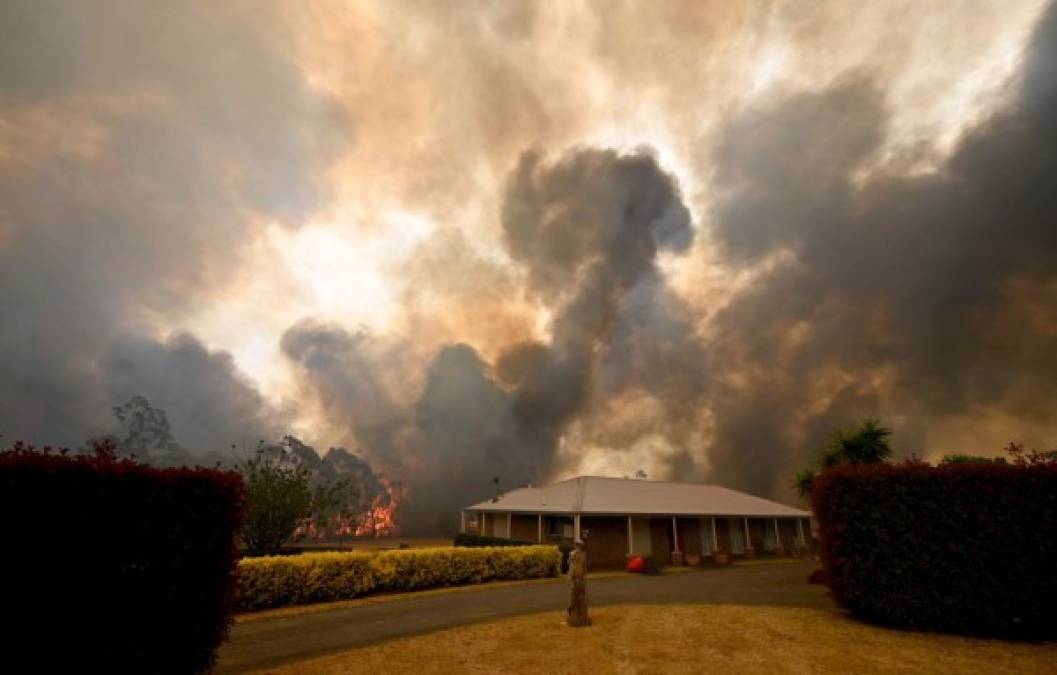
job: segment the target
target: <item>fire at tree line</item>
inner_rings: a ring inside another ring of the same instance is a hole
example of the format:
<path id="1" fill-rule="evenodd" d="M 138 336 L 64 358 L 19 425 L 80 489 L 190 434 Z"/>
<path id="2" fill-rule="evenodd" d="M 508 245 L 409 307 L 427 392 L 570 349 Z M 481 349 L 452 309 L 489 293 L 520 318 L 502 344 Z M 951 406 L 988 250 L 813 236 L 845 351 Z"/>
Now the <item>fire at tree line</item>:
<path id="1" fill-rule="evenodd" d="M 198 457 L 176 442 L 165 411 L 151 405 L 144 396 L 135 396 L 113 411 L 122 428 L 121 435 L 109 435 L 89 441 L 80 452 L 111 452 L 121 457 L 131 457 L 153 466 L 214 465 L 218 468 L 231 468 L 241 473 L 245 484 L 247 507 L 241 538 L 249 551 L 276 551 L 286 544 L 307 538 L 335 540 L 351 537 L 379 537 L 396 533 L 396 509 L 404 491 L 400 485 L 375 472 L 366 461 L 342 447 L 331 448 L 324 456 L 292 434 L 286 435 L 276 442 L 259 440 L 252 451 L 243 450 L 244 460 L 232 464 L 229 458 L 240 450 L 233 444 L 229 455 L 213 451 Z"/>

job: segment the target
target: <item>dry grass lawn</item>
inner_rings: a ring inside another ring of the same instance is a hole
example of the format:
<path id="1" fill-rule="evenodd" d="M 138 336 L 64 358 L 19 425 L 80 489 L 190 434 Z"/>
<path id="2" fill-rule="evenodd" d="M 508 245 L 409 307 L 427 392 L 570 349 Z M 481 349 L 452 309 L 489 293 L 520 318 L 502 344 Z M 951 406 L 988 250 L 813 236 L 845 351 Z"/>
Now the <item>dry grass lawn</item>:
<path id="1" fill-rule="evenodd" d="M 828 673 L 1045 674 L 1057 673 L 1057 643 L 1029 644 L 899 632 L 868 626 L 845 617 L 840 611 L 793 608 L 691 605 L 645 606 L 638 605 L 592 609 L 593 626 L 576 630 L 564 626 L 562 613 L 528 615 L 391 641 L 263 672 L 286 675 L 310 673 L 324 675 L 359 672 L 435 674 L 476 673 L 575 673 L 579 675 L 601 673 Z"/>

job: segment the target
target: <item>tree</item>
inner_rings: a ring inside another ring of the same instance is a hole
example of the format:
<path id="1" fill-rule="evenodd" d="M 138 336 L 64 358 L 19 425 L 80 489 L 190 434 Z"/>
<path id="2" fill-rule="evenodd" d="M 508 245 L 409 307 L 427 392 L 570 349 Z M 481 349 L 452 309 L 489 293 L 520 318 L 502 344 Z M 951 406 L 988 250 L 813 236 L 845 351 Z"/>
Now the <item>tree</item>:
<path id="1" fill-rule="evenodd" d="M 1025 452 L 1023 444 L 1017 443 L 1011 441 L 1003 450 L 1009 455 L 1011 463 L 1017 466 L 1031 466 L 1051 464 L 1057 464 L 1057 450 L 1042 451 L 1034 450 Z"/>
<path id="2" fill-rule="evenodd" d="M 313 530 L 325 529 L 332 518 L 347 518 L 351 515 L 346 511 L 350 489 L 349 481 L 342 479 L 328 480 L 317 475 L 298 452 L 301 448 L 288 442 L 294 437 L 288 437 L 278 445 L 266 445 L 261 440 L 254 457 L 244 462 L 240 467 L 246 487 L 247 511 L 242 538 L 247 547 L 256 551 L 276 551 L 289 542 L 298 540 Z"/>
<path id="3" fill-rule="evenodd" d="M 802 498 L 809 496 L 816 471 L 842 464 L 873 464 L 887 461 L 893 453 L 888 441 L 892 433 L 891 429 L 883 426 L 879 420 L 874 418 L 866 418 L 860 422 L 859 426 L 852 429 L 836 430 L 829 444 L 820 450 L 816 469 L 808 468 L 797 472 L 794 479 L 794 485 Z"/>
<path id="4" fill-rule="evenodd" d="M 892 433 L 891 429 L 882 426 L 879 420 L 871 418 L 863 419 L 858 428 L 835 431 L 832 440 L 820 453 L 820 466 L 826 467 L 842 464 L 871 464 L 886 461 L 892 453 L 888 440 Z"/>
<path id="5" fill-rule="evenodd" d="M 809 496 L 811 491 L 811 487 L 817 471 L 810 469 L 804 469 L 799 471 L 795 474 L 794 483 L 800 497 L 805 498 Z"/>
<path id="6" fill-rule="evenodd" d="M 295 533 L 312 514 L 312 493 L 308 484 L 308 471 L 300 467 L 279 463 L 259 451 L 257 455 L 243 463 L 241 468 L 246 488 L 247 509 L 245 521 L 241 535 L 244 542 L 249 549 L 257 551 L 275 551 L 293 539 Z"/>
<path id="7" fill-rule="evenodd" d="M 265 444 L 262 439 L 253 458 L 240 465 L 246 487 L 247 514 L 242 538 L 248 547 L 257 550 L 273 550 L 307 536 L 322 537 L 375 535 L 380 530 L 375 509 L 386 510 L 385 526 L 391 527 L 392 496 L 371 469 L 370 465 L 344 448 L 331 448 L 325 457 L 320 457 L 316 450 L 293 435 L 285 435 L 278 443 Z"/>
<path id="8" fill-rule="evenodd" d="M 111 408 L 122 429 L 124 437 L 116 440 L 117 446 L 117 453 L 123 456 L 133 456 L 141 461 L 158 466 L 177 466 L 191 463 L 193 459 L 190 453 L 176 442 L 166 413 L 163 409 L 155 407 L 143 396 L 135 395 L 124 404 Z"/>

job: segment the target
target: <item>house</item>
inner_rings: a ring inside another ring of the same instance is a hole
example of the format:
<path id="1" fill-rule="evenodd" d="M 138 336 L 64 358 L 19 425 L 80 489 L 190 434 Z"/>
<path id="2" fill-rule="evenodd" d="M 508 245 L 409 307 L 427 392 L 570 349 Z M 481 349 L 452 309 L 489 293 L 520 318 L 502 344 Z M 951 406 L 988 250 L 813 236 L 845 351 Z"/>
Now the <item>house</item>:
<path id="1" fill-rule="evenodd" d="M 593 569 L 623 566 L 630 555 L 650 556 L 661 564 L 695 564 L 710 558 L 718 562 L 757 555 L 804 555 L 810 549 L 810 512 L 715 485 L 582 476 L 545 486 L 520 488 L 463 509 L 460 530 L 523 541 L 568 544 L 582 537 L 586 543 L 588 561 Z"/>

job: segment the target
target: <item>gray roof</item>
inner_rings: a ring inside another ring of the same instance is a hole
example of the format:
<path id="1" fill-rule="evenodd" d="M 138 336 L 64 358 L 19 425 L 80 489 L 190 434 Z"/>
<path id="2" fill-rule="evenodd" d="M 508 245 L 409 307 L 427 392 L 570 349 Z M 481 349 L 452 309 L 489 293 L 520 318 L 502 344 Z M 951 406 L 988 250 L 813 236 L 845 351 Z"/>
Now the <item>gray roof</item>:
<path id="1" fill-rule="evenodd" d="M 520 488 L 503 494 L 495 501 L 489 500 L 466 507 L 466 511 L 481 511 L 545 513 L 722 516 L 787 517 L 810 517 L 809 512 L 744 493 L 713 485 L 588 476 L 581 476 L 545 486 Z"/>

